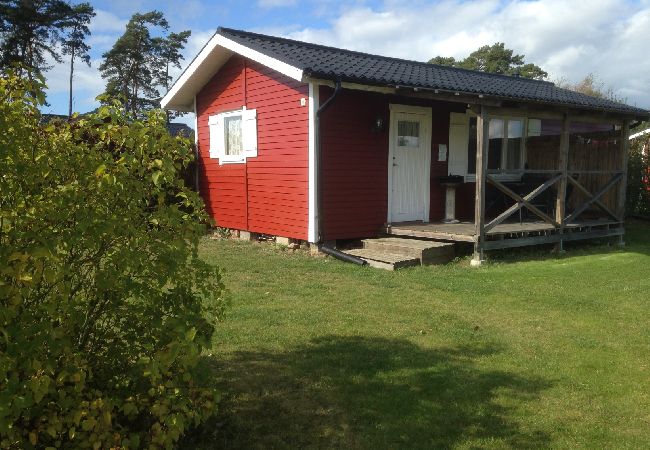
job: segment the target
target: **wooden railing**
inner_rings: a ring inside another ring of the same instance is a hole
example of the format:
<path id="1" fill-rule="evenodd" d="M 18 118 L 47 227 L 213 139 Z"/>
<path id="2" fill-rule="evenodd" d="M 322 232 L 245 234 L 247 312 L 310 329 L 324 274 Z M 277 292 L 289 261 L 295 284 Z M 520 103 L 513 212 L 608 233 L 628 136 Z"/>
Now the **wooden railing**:
<path id="1" fill-rule="evenodd" d="M 532 204 L 532 200 L 548 189 L 557 182 L 561 180 L 564 175 L 558 174 L 545 182 L 523 197 L 518 194 L 490 175 L 487 175 L 487 181 L 506 195 L 515 200 L 515 204 L 502 213 L 490 222 L 484 226 L 486 232 L 498 225 L 523 208 L 526 208 L 546 222 L 556 227 L 560 226 L 554 219 Z"/>

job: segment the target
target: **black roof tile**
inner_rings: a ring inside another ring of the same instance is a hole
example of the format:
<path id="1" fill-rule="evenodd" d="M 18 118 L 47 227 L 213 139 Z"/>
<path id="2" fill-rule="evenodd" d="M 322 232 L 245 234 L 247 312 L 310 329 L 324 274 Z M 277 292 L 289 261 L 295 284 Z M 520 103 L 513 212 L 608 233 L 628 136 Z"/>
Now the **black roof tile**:
<path id="1" fill-rule="evenodd" d="M 635 114 L 648 118 L 650 111 L 621 103 L 586 95 L 558 87 L 549 82 L 469 70 L 370 54 L 226 28 L 219 28 L 218 33 L 238 43 L 304 71 L 307 75 L 318 78 L 384 86 L 397 86 L 448 91 L 471 94 L 481 94 L 507 99 L 538 102 L 589 109 L 629 114 Z"/>

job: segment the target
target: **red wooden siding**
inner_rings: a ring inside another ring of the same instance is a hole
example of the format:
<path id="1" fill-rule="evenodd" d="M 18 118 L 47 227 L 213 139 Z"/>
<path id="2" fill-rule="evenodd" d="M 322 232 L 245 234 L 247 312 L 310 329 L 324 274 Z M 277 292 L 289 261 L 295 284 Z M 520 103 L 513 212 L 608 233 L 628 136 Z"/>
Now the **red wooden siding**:
<path id="1" fill-rule="evenodd" d="M 388 121 L 388 104 L 382 96 L 365 92 L 342 90 L 331 105 L 321 116 L 320 124 L 322 153 L 322 192 L 321 215 L 323 228 L 321 232 L 325 240 L 340 239 L 373 236 L 377 234 L 386 220 L 387 206 L 387 181 L 388 131 L 373 134 L 371 127 L 376 117 L 380 116 Z M 321 105 L 332 93 L 332 89 L 321 87 L 320 96 Z"/>
<path id="2" fill-rule="evenodd" d="M 308 98 L 308 85 L 293 80 L 259 64 L 234 55 L 201 91 L 197 96 L 198 130 L 198 143 L 201 160 L 201 193 L 205 201 L 208 212 L 215 218 L 218 226 L 299 239 L 307 239 L 308 225 L 308 106 L 301 106 L 300 98 Z M 222 164 L 209 156 L 209 138 L 208 117 L 225 111 L 240 109 L 244 105 L 249 109 L 257 109 L 258 156 L 247 160 L 246 164 Z"/>
<path id="3" fill-rule="evenodd" d="M 434 103 L 432 110 L 432 127 L 431 160 L 432 162 L 430 176 L 430 221 L 438 221 L 444 219 L 445 209 L 445 205 L 446 189 L 441 186 L 438 181 L 438 177 L 448 175 L 448 165 L 447 160 L 438 162 L 439 145 L 447 145 L 447 151 L 449 151 L 449 136 L 450 112 L 456 110 L 450 109 L 450 105 L 446 104 Z"/>
<path id="4" fill-rule="evenodd" d="M 321 215 L 323 222 L 323 236 L 324 240 L 347 239 L 377 236 L 383 229 L 387 220 L 389 120 L 389 103 L 425 106 L 432 107 L 432 151 L 430 211 L 430 221 L 441 220 L 444 216 L 444 193 L 436 178 L 447 173 L 447 161 L 437 161 L 439 143 L 448 145 L 449 135 L 449 113 L 462 111 L 462 106 L 440 102 L 414 100 L 401 97 L 358 91 L 343 90 L 321 117 L 321 133 L 323 158 L 322 175 L 323 201 Z M 385 130 L 379 133 L 372 132 L 372 125 L 377 117 L 383 118 L 386 124 Z M 321 104 L 334 92 L 331 88 L 321 87 L 320 96 Z"/>

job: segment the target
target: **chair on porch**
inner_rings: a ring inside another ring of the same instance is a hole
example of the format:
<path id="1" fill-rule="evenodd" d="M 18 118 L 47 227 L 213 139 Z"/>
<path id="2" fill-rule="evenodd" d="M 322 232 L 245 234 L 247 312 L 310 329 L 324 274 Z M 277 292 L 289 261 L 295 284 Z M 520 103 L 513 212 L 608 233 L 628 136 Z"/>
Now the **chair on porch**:
<path id="1" fill-rule="evenodd" d="M 550 216 L 554 216 L 556 193 L 557 191 L 555 186 L 547 189 L 534 198 L 531 202 L 531 204 Z M 515 190 L 522 197 L 528 194 L 542 184 L 549 180 L 552 175 L 542 174 L 536 174 L 526 173 L 522 175 L 521 182 L 518 187 L 519 191 Z M 522 208 L 520 211 L 520 223 L 522 223 L 525 215 L 526 219 L 536 218 L 536 215 L 526 208 Z"/>

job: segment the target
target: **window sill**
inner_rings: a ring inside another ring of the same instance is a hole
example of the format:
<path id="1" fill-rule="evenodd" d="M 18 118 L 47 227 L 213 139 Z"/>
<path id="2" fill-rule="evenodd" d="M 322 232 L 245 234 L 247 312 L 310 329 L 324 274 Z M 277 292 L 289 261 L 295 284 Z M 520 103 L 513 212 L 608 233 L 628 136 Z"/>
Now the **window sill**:
<path id="1" fill-rule="evenodd" d="M 242 155 L 241 157 L 227 157 L 222 155 L 211 153 L 210 152 L 209 158 L 212 159 L 218 159 L 220 165 L 227 164 L 241 164 L 246 162 L 246 156 Z"/>
<path id="2" fill-rule="evenodd" d="M 246 163 L 246 158 L 245 156 L 237 157 L 228 157 L 222 156 L 217 159 L 219 159 L 219 163 L 220 165 L 227 164 L 241 164 Z"/>

